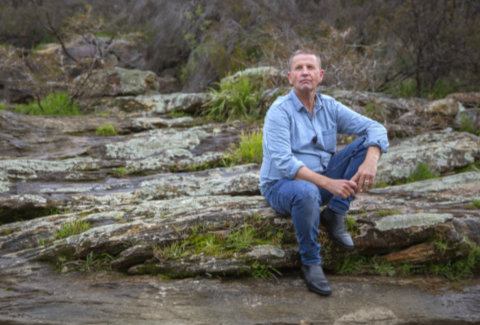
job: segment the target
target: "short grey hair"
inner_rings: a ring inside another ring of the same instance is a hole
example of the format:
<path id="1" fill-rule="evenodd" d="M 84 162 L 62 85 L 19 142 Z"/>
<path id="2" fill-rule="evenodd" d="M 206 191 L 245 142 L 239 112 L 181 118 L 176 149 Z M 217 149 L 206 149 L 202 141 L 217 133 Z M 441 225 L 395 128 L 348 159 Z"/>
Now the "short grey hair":
<path id="1" fill-rule="evenodd" d="M 319 66 L 321 69 L 321 59 L 319 55 L 314 51 L 310 49 L 306 48 L 302 48 L 304 49 L 299 49 L 297 50 L 290 56 L 289 61 L 289 70 L 291 70 L 291 68 L 293 61 L 294 57 L 301 54 L 312 55 L 314 55 L 317 60 L 318 64 L 319 62 Z"/>

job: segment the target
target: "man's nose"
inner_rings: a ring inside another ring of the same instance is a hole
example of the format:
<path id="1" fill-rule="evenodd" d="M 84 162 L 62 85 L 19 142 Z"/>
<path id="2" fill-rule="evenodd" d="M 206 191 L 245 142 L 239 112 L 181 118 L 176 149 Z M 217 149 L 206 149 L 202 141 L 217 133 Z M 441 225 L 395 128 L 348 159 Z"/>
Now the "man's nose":
<path id="1" fill-rule="evenodd" d="M 301 74 L 307 74 L 308 73 L 308 69 L 305 65 L 305 67 L 303 67 L 301 72 L 303 73 Z"/>

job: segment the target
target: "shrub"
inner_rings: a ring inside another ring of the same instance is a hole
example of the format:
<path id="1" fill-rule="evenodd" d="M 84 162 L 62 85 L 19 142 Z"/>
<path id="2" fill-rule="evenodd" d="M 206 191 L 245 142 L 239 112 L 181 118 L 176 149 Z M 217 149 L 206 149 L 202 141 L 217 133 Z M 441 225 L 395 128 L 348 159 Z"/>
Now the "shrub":
<path id="1" fill-rule="evenodd" d="M 104 125 L 97 128 L 96 134 L 99 136 L 113 136 L 117 135 L 117 133 L 113 125 L 109 124 L 104 124 Z"/>
<path id="2" fill-rule="evenodd" d="M 241 140 L 238 146 L 232 152 L 225 155 L 224 160 L 225 165 L 229 166 L 250 163 L 262 163 L 263 154 L 262 139 L 263 135 L 261 131 L 254 131 L 250 133 L 241 133 Z"/>
<path id="3" fill-rule="evenodd" d="M 71 116 L 80 114 L 78 104 L 72 101 L 70 97 L 67 92 L 57 92 L 49 94 L 44 98 L 40 101 L 40 106 L 38 102 L 31 102 L 27 104 L 16 104 L 14 111 L 18 113 L 33 115 L 56 115 Z"/>
<path id="4" fill-rule="evenodd" d="M 0 110 L 7 110 L 8 108 L 5 104 L 1 103 L 0 104 Z"/>
<path id="5" fill-rule="evenodd" d="M 204 105 L 206 115 L 210 118 L 219 121 L 228 121 L 236 119 L 253 120 L 261 118 L 263 114 L 262 103 L 261 96 L 263 92 L 263 81 L 257 83 L 253 82 L 246 76 L 240 76 L 236 79 L 228 78 L 218 84 L 218 89 L 211 89 L 211 93 L 214 97 Z"/>

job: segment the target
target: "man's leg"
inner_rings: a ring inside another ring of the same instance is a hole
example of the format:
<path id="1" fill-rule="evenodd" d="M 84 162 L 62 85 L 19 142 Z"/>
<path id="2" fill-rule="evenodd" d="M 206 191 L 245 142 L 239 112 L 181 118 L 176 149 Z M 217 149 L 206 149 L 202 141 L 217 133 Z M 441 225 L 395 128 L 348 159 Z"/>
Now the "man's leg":
<path id="1" fill-rule="evenodd" d="M 327 191 L 322 189 L 321 192 L 322 197 L 328 206 L 321 212 L 321 222 L 327 229 L 333 241 L 339 245 L 346 249 L 353 249 L 354 245 L 353 241 L 345 226 L 345 216 L 350 207 L 350 203 L 356 198 L 352 196 L 346 199 L 333 195 Z M 324 174 L 325 176 L 336 179 L 351 179 L 357 171 L 360 165 L 364 160 L 366 155 L 367 149 L 363 147 L 364 137 L 360 137 L 348 145 L 333 156 Z"/>
<path id="2" fill-rule="evenodd" d="M 333 155 L 323 175 L 335 179 L 350 179 L 354 176 L 358 169 L 365 159 L 367 150 L 363 145 L 365 138 L 363 137 L 359 137 L 341 150 Z M 338 196 L 334 196 L 329 192 L 321 188 L 320 191 L 323 202 L 327 204 L 330 209 L 340 214 L 345 214 L 349 211 L 350 203 L 356 198 L 352 196 L 346 199 L 344 199 Z"/>
<path id="3" fill-rule="evenodd" d="M 321 295 L 330 295 L 331 291 L 330 287 L 321 267 L 320 244 L 317 242 L 321 201 L 320 193 L 318 187 L 312 183 L 306 181 L 296 180 L 279 180 L 266 191 L 265 196 L 271 207 L 278 212 L 284 215 L 291 215 L 296 232 L 302 264 L 301 271 L 308 289 Z"/>
<path id="4" fill-rule="evenodd" d="M 273 209 L 281 214 L 291 216 L 296 232 L 300 255 L 303 264 L 308 265 L 321 264 L 320 249 L 320 244 L 317 242 L 321 201 L 320 193 L 318 187 L 308 181 L 282 179 L 278 181 L 266 191 L 265 196 L 270 205 Z"/>

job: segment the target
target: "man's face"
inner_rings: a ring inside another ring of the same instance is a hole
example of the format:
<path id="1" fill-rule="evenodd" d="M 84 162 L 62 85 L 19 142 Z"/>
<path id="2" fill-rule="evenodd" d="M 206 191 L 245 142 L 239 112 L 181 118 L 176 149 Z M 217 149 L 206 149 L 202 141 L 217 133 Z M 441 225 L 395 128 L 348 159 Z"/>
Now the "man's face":
<path id="1" fill-rule="evenodd" d="M 289 82 L 294 88 L 297 93 L 306 93 L 315 92 L 317 87 L 321 82 L 323 78 L 324 72 L 320 67 L 319 63 L 315 55 L 305 54 L 299 54 L 294 56 L 290 70 L 287 75 Z"/>

